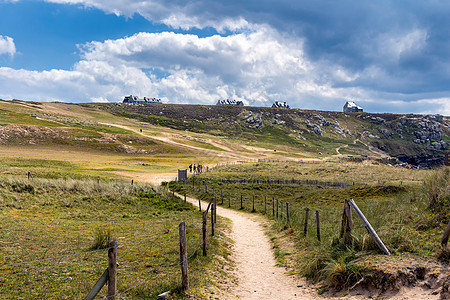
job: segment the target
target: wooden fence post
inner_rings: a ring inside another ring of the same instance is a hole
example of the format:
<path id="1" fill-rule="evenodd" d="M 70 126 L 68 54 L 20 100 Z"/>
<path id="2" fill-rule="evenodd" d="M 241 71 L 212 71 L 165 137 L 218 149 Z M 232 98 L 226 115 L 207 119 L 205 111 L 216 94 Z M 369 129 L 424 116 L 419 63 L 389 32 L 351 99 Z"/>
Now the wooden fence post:
<path id="1" fill-rule="evenodd" d="M 344 205 L 344 209 L 342 219 L 340 235 L 340 238 L 344 237 L 344 244 L 351 244 L 352 240 L 352 229 L 353 223 L 351 209 L 349 203 L 349 202 L 346 198 Z"/>
<path id="2" fill-rule="evenodd" d="M 309 212 L 309 208 L 306 208 L 305 210 L 305 214 L 304 229 L 304 235 L 306 238 L 307 233 L 308 221 Z"/>
<path id="3" fill-rule="evenodd" d="M 280 212 L 280 217 L 282 220 L 283 216 L 283 210 L 284 204 L 282 201 L 280 204 L 281 207 Z"/>
<path id="4" fill-rule="evenodd" d="M 278 219 L 279 211 L 279 202 L 277 198 L 276 203 L 276 219 Z"/>
<path id="5" fill-rule="evenodd" d="M 241 202 L 240 200 L 241 206 L 240 208 L 242 211 L 243 207 L 243 197 L 241 193 Z"/>
<path id="6" fill-rule="evenodd" d="M 229 196 L 228 199 L 228 208 L 232 207 L 231 206 L 231 196 L 229 192 L 228 195 Z"/>
<path id="7" fill-rule="evenodd" d="M 217 200 L 215 196 L 214 197 L 214 201 L 213 199 L 214 207 L 214 223 L 216 223 L 217 216 L 216 211 L 217 213 Z"/>
<path id="8" fill-rule="evenodd" d="M 202 210 L 201 207 L 201 201 L 202 200 L 198 199 L 199 208 L 200 212 Z"/>
<path id="9" fill-rule="evenodd" d="M 442 247 L 446 247 L 449 239 L 450 233 L 450 220 L 449 222 L 444 233 L 441 241 L 441 245 Z"/>
<path id="10" fill-rule="evenodd" d="M 316 212 L 316 221 L 317 233 L 317 237 L 318 241 L 321 241 L 320 232 L 320 213 L 317 209 Z"/>
<path id="11" fill-rule="evenodd" d="M 134 179 L 132 179 L 131 184 L 133 187 L 134 183 Z"/>
<path id="12" fill-rule="evenodd" d="M 221 190 L 221 205 L 223 205 L 223 190 Z"/>
<path id="13" fill-rule="evenodd" d="M 255 197 L 253 194 L 252 207 L 252 212 L 255 212 Z"/>
<path id="14" fill-rule="evenodd" d="M 108 299 L 114 300 L 116 299 L 117 281 L 116 283 L 117 275 L 117 250 L 118 244 L 117 239 L 114 239 L 113 241 L 109 243 L 108 248 L 109 246 L 108 253 L 108 278 L 107 283 L 108 281 Z"/>
<path id="15" fill-rule="evenodd" d="M 363 223 L 365 227 L 375 242 L 383 252 L 387 255 L 391 255 L 388 249 L 387 248 L 378 236 L 374 229 L 373 229 L 371 225 L 365 217 L 363 213 L 361 212 L 356 204 L 353 200 L 354 199 L 350 199 L 348 202 L 349 204 L 353 209 Z"/>
<path id="16" fill-rule="evenodd" d="M 215 214 L 216 207 L 213 200 L 213 204 L 211 206 L 211 236 L 214 236 L 215 234 L 215 216 L 214 218 Z"/>
<path id="17" fill-rule="evenodd" d="M 272 216 L 275 217 L 275 200 L 273 196 L 272 203 L 272 212 L 273 212 Z"/>
<path id="18" fill-rule="evenodd" d="M 264 214 L 267 214 L 267 197 L 265 194 L 264 201 Z"/>
<path id="19" fill-rule="evenodd" d="M 203 252 L 203 256 L 207 256 L 207 211 L 206 211 L 202 213 L 202 233 L 203 241 L 202 246 Z"/>
<path id="20" fill-rule="evenodd" d="M 180 249 L 180 261 L 182 277 L 182 289 L 184 290 L 188 290 L 189 286 L 188 274 L 187 253 L 186 229 L 186 225 L 184 221 L 179 224 Z"/>
<path id="21" fill-rule="evenodd" d="M 184 202 L 186 203 L 187 202 L 186 191 L 184 194 Z"/>
<path id="22" fill-rule="evenodd" d="M 286 203 L 286 221 L 288 224 L 290 220 L 288 219 L 290 219 L 289 214 L 289 203 Z"/>

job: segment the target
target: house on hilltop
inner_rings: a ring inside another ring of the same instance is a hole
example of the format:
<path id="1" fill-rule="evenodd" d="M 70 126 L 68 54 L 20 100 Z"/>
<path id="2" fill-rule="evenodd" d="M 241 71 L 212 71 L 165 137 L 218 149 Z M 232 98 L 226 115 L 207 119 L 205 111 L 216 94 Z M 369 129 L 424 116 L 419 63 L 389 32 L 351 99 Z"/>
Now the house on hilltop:
<path id="1" fill-rule="evenodd" d="M 355 103 L 356 102 L 351 101 L 347 101 L 344 106 L 343 108 L 343 112 L 347 113 L 350 112 L 363 112 L 363 108 L 362 108 Z"/>
<path id="2" fill-rule="evenodd" d="M 244 103 L 241 101 L 239 101 L 231 99 L 226 99 L 228 100 L 218 100 L 217 104 L 215 105 L 222 106 L 244 106 Z"/>
<path id="3" fill-rule="evenodd" d="M 125 96 L 123 102 L 124 103 L 135 104 L 154 103 L 161 103 L 161 99 L 155 98 L 150 98 L 144 97 L 143 99 L 139 99 L 138 96 L 135 96 L 131 95 L 129 96 Z"/>
<path id="4" fill-rule="evenodd" d="M 290 109 L 290 107 L 286 102 L 276 101 L 275 102 L 272 106 L 272 108 L 279 108 Z"/>

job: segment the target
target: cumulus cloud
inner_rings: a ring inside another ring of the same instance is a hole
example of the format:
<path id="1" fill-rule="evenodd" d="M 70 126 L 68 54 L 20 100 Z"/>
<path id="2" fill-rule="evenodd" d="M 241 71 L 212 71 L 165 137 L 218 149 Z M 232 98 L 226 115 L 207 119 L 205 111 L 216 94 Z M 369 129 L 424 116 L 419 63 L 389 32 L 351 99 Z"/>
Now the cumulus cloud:
<path id="1" fill-rule="evenodd" d="M 275 1 L 271 0 L 225 1 L 194 0 L 186 1 L 168 0 L 163 2 L 154 0 L 47 0 L 48 2 L 98 8 L 108 13 L 130 17 L 138 14 L 153 22 L 165 24 L 173 28 L 184 29 L 211 27 L 222 34 L 203 38 L 192 34 L 167 32 L 159 33 L 140 33 L 122 39 L 95 41 L 81 45 L 81 59 L 69 70 L 54 70 L 39 72 L 1 68 L 0 75 L 3 94 L 25 81 L 25 86 L 15 90 L 13 97 L 42 100 L 97 101 L 117 101 L 127 94 L 162 98 L 173 103 L 213 103 L 220 98 L 235 98 L 253 105 L 269 105 L 276 100 L 288 101 L 292 106 L 315 109 L 341 110 L 344 100 L 353 100 L 373 111 L 409 112 L 408 108 L 414 108 L 414 112 L 449 112 L 444 102 L 450 82 L 450 63 L 447 58 L 450 47 L 448 33 L 450 5 L 443 1 L 404 3 L 396 1 L 381 0 L 376 3 L 345 1 Z"/>
<path id="2" fill-rule="evenodd" d="M 12 56 L 16 53 L 16 49 L 15 44 L 13 38 L 12 38 L 8 36 L 4 36 L 0 35 L 0 55 L 5 54 Z"/>

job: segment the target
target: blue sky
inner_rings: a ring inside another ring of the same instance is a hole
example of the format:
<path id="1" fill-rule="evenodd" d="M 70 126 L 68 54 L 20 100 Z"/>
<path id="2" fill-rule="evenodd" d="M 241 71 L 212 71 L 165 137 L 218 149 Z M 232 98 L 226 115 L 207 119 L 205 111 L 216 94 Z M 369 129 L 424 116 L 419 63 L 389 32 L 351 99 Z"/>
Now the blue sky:
<path id="1" fill-rule="evenodd" d="M 450 115 L 450 19 L 450 5 L 445 1 L 381 1 L 281 0 L 218 1 L 198 0 L 184 1 L 128 0 L 52 0 L 46 1 L 0 0 L 0 98 L 46 101 L 81 102 L 118 102 L 128 94 L 162 98 L 164 102 L 181 103 L 213 104 L 219 99 L 230 98 L 242 100 L 248 105 L 269 106 L 276 100 L 287 101 L 292 107 L 340 111 L 346 100 L 354 101 L 369 112 L 418 113 L 436 113 Z"/>

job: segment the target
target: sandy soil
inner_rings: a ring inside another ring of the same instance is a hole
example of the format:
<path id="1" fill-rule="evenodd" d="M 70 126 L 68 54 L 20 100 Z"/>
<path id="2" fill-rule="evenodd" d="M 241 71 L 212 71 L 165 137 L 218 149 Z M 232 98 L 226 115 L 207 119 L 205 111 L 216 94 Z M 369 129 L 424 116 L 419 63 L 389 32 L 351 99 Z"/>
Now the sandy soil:
<path id="1" fill-rule="evenodd" d="M 265 233 L 259 217 L 240 212 L 219 207 L 217 211 L 218 215 L 228 218 L 232 221 L 232 226 L 231 237 L 234 242 L 232 258 L 234 260 L 236 267 L 233 274 L 238 280 L 238 284 L 230 288 L 232 295 L 240 299 L 320 299 L 323 297 L 318 296 L 313 288 L 308 288 L 306 282 L 300 279 L 285 275 L 287 270 L 275 266 L 276 262 L 269 239 Z M 194 205 L 198 205 L 198 200 L 191 198 L 186 199 Z"/>

